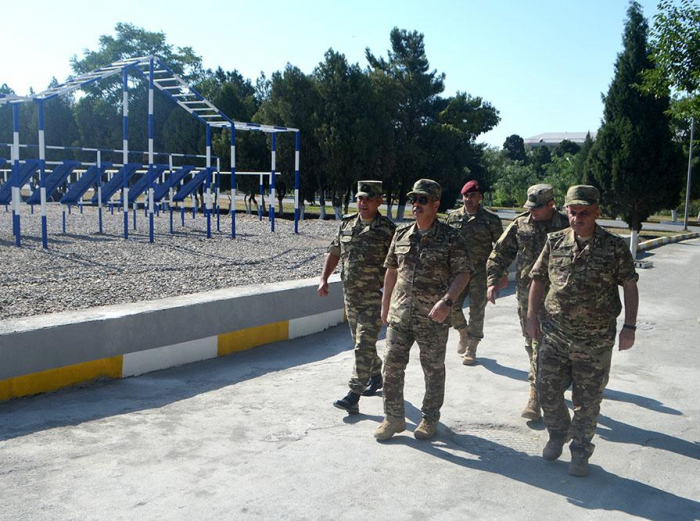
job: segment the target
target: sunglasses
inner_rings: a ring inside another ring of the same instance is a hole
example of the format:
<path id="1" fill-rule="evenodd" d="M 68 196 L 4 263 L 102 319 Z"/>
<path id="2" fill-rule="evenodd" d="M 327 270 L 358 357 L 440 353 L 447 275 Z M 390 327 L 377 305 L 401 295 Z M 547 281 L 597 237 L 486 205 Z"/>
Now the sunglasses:
<path id="1" fill-rule="evenodd" d="M 411 204 L 415 204 L 417 203 L 421 205 L 426 205 L 431 200 L 426 196 L 411 196 L 409 200 Z"/>

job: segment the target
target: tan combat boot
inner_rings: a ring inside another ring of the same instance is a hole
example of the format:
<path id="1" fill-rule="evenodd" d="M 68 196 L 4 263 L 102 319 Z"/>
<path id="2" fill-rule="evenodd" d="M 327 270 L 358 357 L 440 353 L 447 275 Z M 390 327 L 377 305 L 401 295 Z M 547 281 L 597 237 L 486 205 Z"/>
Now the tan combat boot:
<path id="1" fill-rule="evenodd" d="M 458 330 L 460 337 L 459 343 L 458 346 L 458 351 L 457 349 L 458 354 L 464 354 L 467 348 L 468 340 L 467 330 L 465 329 L 463 330 Z"/>
<path id="2" fill-rule="evenodd" d="M 480 341 L 480 339 L 473 338 L 469 338 L 467 345 L 466 353 L 463 358 L 463 365 L 474 365 L 476 358 L 476 353 L 477 347 Z"/>
<path id="3" fill-rule="evenodd" d="M 426 440 L 431 438 L 437 433 L 438 427 L 438 421 L 429 421 L 422 419 L 420 423 L 414 432 L 414 438 L 421 440 Z"/>
<path id="4" fill-rule="evenodd" d="M 532 421 L 539 420 L 542 416 L 536 388 L 533 386 L 531 386 L 529 399 L 527 405 L 522 412 L 521 417 L 525 418 Z"/>
<path id="5" fill-rule="evenodd" d="M 393 435 L 404 431 L 406 427 L 405 419 L 394 419 L 387 417 L 384 420 L 376 430 L 374 435 L 377 440 L 384 441 L 390 439 Z"/>

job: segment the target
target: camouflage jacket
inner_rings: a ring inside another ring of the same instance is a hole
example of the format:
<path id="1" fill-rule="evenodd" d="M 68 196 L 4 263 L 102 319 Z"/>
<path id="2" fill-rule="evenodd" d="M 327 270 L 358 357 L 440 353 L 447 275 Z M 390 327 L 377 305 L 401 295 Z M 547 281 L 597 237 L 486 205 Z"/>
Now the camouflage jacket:
<path id="1" fill-rule="evenodd" d="M 543 249 L 548 233 L 559 231 L 568 227 L 568 219 L 565 214 L 555 211 L 550 221 L 532 221 L 529 210 L 517 216 L 499 239 L 489 257 L 487 262 L 488 286 L 496 286 L 500 278 L 507 273 L 508 268 L 517 256 L 516 283 L 520 286 L 528 287 L 530 281 L 530 272 L 535 262 Z"/>
<path id="2" fill-rule="evenodd" d="M 446 221 L 449 226 L 458 230 L 466 240 L 466 244 L 472 261 L 476 269 L 484 267 L 493 247 L 492 245 L 496 242 L 503 232 L 503 228 L 500 218 L 495 214 L 480 207 L 476 214 L 472 216 L 468 215 L 465 208 L 461 207 L 460 209 L 449 214 Z"/>
<path id="3" fill-rule="evenodd" d="M 369 224 L 363 223 L 358 213 L 343 217 L 337 235 L 328 248 L 328 253 L 341 258 L 341 274 L 345 295 L 349 300 L 367 298 L 372 295 L 379 297 L 383 282 L 385 271 L 383 264 L 391 242 L 396 226 L 391 220 L 379 214 Z"/>
<path id="4" fill-rule="evenodd" d="M 550 285 L 545 302 L 545 308 L 553 323 L 572 334 L 581 333 L 586 337 L 593 333 L 614 329 L 616 319 L 622 309 L 617 286 L 638 279 L 631 253 L 624 239 L 610 233 L 597 224 L 593 236 L 582 249 L 575 238 L 573 230 L 567 229 L 548 235 L 543 249 L 530 274 L 533 279 L 549 281 Z"/>
<path id="5" fill-rule="evenodd" d="M 422 237 L 415 223 L 403 225 L 396 230 L 384 266 L 388 268 L 397 269 L 397 281 L 392 294 L 388 319 L 390 323 L 399 323 L 408 324 L 413 318 L 428 319 L 428 315 L 433 306 L 443 297 L 456 277 L 462 273 L 472 273 L 473 269 L 463 237 L 447 225 L 436 220 L 433 226 Z"/>

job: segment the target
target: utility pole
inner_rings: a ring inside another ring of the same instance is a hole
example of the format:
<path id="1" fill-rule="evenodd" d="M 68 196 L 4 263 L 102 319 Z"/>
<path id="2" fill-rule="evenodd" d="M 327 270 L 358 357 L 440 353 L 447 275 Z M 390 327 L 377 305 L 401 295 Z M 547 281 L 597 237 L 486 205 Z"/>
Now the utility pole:
<path id="1" fill-rule="evenodd" d="M 689 159 L 687 177 L 686 198 L 685 202 L 684 225 L 684 231 L 688 230 L 689 209 L 691 188 L 692 172 L 693 151 L 694 131 L 694 117 L 691 117 L 690 126 L 690 136 Z"/>

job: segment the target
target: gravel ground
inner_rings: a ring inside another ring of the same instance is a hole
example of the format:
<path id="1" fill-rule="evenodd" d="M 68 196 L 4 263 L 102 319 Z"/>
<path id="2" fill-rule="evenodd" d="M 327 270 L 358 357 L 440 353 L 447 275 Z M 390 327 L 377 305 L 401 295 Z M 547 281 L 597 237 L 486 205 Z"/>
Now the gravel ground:
<path id="1" fill-rule="evenodd" d="M 169 234 L 169 215 L 165 213 L 155 218 L 155 243 L 149 243 L 148 221 L 141 210 L 137 215 L 137 231 L 133 230 L 131 213 L 128 241 L 122 238 L 123 218 L 121 213 L 104 211 L 104 235 L 97 234 L 97 208 L 85 207 L 83 215 L 75 208 L 67 217 L 67 234 L 62 233 L 61 205 L 53 204 L 48 206 L 49 249 L 41 248 L 40 214 L 37 207 L 34 214 L 23 204 L 21 217 L 22 247 L 16 248 L 13 234 L 11 213 L 0 209 L 0 320 L 108 305 L 164 298 L 235 286 L 270 283 L 319 276 L 327 246 L 339 225 L 334 221 L 300 220 L 298 236 L 293 233 L 293 221 L 276 218 L 276 233 L 271 233 L 268 220 L 259 221 L 257 216 L 236 215 L 237 239 L 230 239 L 230 216 L 221 215 L 221 232 L 216 232 L 216 219 L 212 218 L 212 239 L 206 239 L 206 221 L 201 213 L 193 220 L 190 211 L 182 228 L 179 214 L 174 215 L 175 236 Z"/>

